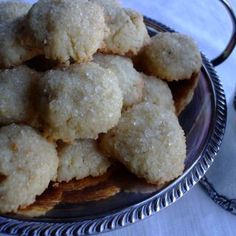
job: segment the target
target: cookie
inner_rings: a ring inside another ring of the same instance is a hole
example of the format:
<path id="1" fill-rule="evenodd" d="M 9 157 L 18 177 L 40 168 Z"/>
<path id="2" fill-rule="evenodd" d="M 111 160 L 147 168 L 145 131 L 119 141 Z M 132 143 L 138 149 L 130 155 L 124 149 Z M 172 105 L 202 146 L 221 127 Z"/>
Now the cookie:
<path id="1" fill-rule="evenodd" d="M 0 24 L 0 68 L 8 68 L 19 65 L 23 64 L 25 61 L 29 60 L 34 57 L 41 54 L 41 50 L 35 47 L 34 43 L 34 39 L 32 37 L 30 33 L 28 33 L 24 17 L 20 17 L 10 22 L 5 22 Z"/>
<path id="2" fill-rule="evenodd" d="M 28 16 L 28 24 L 36 40 L 38 47 L 42 49 L 47 59 L 57 60 L 60 62 L 69 64 L 70 58 L 78 63 L 83 62 L 87 62 L 91 60 L 93 55 L 101 46 L 107 31 L 107 28 L 105 24 L 103 9 L 96 4 L 85 0 L 39 0 L 30 10 Z"/>
<path id="3" fill-rule="evenodd" d="M 39 108 L 44 124 L 44 131 L 45 135 L 54 140 L 62 139 L 65 142 L 72 142 L 76 139 L 89 139 L 87 138 L 96 139 L 99 133 L 106 132 L 117 124 L 120 117 L 123 103 L 122 100 L 122 94 L 116 77 L 114 73 L 108 69 L 104 69 L 95 63 L 89 63 L 87 64 L 75 64 L 64 69 L 52 70 L 46 73 L 40 81 L 41 100 Z"/>
<path id="4" fill-rule="evenodd" d="M 27 14 L 27 13 L 31 7 L 31 4 L 25 2 L 19 1 L 13 1 L 9 2 L 0 2 L 0 24 L 5 22 L 9 22 L 14 20 Z"/>
<path id="5" fill-rule="evenodd" d="M 117 1 L 113 0 L 89 0 L 98 4 L 104 9 L 105 15 L 105 21 L 109 29 L 110 33 L 104 40 L 104 46 L 99 50 L 102 52 L 123 55 L 136 55 L 143 46 L 149 42 L 149 38 L 146 27 L 143 21 L 143 16 L 137 12 L 129 9 L 125 9 L 121 7 Z"/>
<path id="6" fill-rule="evenodd" d="M 0 212 L 4 213 L 9 212 L 16 212 L 18 208 L 29 205 L 35 201 L 36 196 L 41 194 L 48 186 L 50 181 L 56 178 L 58 163 L 58 159 L 55 147 L 30 127 L 12 124 L 12 125 L 0 128 L 0 174 L 5 177 L 0 183 Z"/>
<path id="7" fill-rule="evenodd" d="M 40 77 L 38 73 L 30 69 L 25 66 L 20 66 L 12 69 L 0 70 L 0 125 L 5 125 L 13 123 L 21 123 L 30 124 L 37 116 L 37 112 L 35 108 L 35 104 L 37 95 L 37 84 Z"/>
<path id="8" fill-rule="evenodd" d="M 150 44 L 144 47 L 136 59 L 138 62 L 140 68 L 146 73 L 167 81 L 177 81 L 185 79 L 191 79 L 193 74 L 199 73 L 201 66 L 202 62 L 201 55 L 196 45 L 190 37 L 178 33 L 160 32 L 155 36 L 151 38 Z"/>
<path id="9" fill-rule="evenodd" d="M 99 145 L 104 154 L 111 158 L 115 158 L 121 162 L 132 172 L 139 177 L 145 179 L 148 183 L 157 184 L 162 184 L 172 180 L 182 174 L 184 167 L 184 161 L 186 157 L 186 147 L 184 133 L 175 114 L 171 111 L 151 103 L 143 103 L 134 106 L 129 110 L 123 113 L 121 118 L 117 126 L 101 137 Z"/>
<path id="10" fill-rule="evenodd" d="M 59 162 L 58 175 L 57 179 L 59 182 L 64 181 L 68 182 L 74 178 L 77 180 L 79 180 L 89 176 L 93 176 L 94 177 L 99 176 L 105 173 L 110 165 L 110 162 L 104 157 L 102 155 L 98 150 L 96 146 L 96 142 L 93 140 L 76 140 L 73 144 L 69 144 L 62 147 L 59 151 Z"/>
<path id="11" fill-rule="evenodd" d="M 120 88 L 122 92 L 123 98 L 123 105 L 124 107 L 128 107 L 133 105 L 141 101 L 142 97 L 142 92 L 144 85 L 144 83 L 141 75 L 133 68 L 133 64 L 131 60 L 128 58 L 120 56 L 114 55 L 96 54 L 94 57 L 94 62 L 105 68 L 107 68 L 111 70 L 117 76 Z"/>
<path id="12" fill-rule="evenodd" d="M 163 106 L 165 108 L 174 112 L 175 112 L 175 108 L 172 94 L 170 89 L 168 85 L 165 81 L 159 79 L 153 76 L 148 76 L 144 74 L 141 74 L 143 78 L 144 82 L 143 95 L 143 99 L 142 101 L 151 103 L 155 104 L 159 106 Z"/>

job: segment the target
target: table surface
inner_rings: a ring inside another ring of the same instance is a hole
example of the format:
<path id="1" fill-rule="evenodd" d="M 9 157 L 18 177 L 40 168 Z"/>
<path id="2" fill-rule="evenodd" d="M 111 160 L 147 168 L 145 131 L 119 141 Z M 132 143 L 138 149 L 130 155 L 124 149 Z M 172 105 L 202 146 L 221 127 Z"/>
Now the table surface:
<path id="1" fill-rule="evenodd" d="M 105 236 L 116 236 L 120 235 L 127 236 L 153 236 L 166 235 L 179 236 L 190 235 L 194 236 L 197 235 L 232 236 L 236 234 L 236 216 L 230 214 L 214 203 L 202 189 L 198 184 L 188 193 L 174 204 L 160 212 L 149 218 L 133 225 L 113 232 L 102 234 Z M 162 22 L 178 31 L 191 35 L 208 58 L 214 58 L 223 49 L 230 35 L 232 28 L 230 24 L 230 20 L 225 10 L 217 0 L 192 1 L 184 0 L 176 0 L 172 1 L 160 0 L 156 1 L 150 0 L 123 0 L 124 6 L 135 9 L 147 16 Z M 236 56 L 235 50 L 231 57 L 223 64 L 217 67 L 216 70 L 221 78 L 226 92 L 228 106 L 232 106 L 232 101 L 235 90 L 235 81 L 233 77 L 233 72 L 235 68 Z M 236 12 L 236 0 L 231 0 L 232 5 Z"/>

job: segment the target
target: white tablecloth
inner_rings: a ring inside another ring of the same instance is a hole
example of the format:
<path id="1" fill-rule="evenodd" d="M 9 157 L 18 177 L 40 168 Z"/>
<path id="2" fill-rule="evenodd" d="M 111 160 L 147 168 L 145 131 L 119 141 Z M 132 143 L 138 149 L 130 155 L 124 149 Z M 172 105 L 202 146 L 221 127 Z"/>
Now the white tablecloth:
<path id="1" fill-rule="evenodd" d="M 143 221 L 131 226 L 112 232 L 104 234 L 104 236 L 116 236 L 120 235 L 127 236 L 154 236 L 165 235 L 180 236 L 189 235 L 193 236 L 198 235 L 203 236 L 207 235 L 222 236 L 236 236 L 236 216 L 230 214 L 214 203 L 202 189 L 200 186 L 196 186 L 180 200 L 171 206 L 157 214 Z M 192 36 L 198 43 L 202 51 L 210 58 L 216 56 L 224 47 L 230 35 L 231 30 L 230 21 L 225 10 L 217 0 L 192 1 L 184 0 L 174 0 L 170 1 L 164 0 L 123 0 L 123 4 L 127 7 L 133 8 L 152 18 L 162 22 L 172 27 L 178 31 L 186 33 Z M 234 73 L 236 68 L 236 51 L 223 65 L 215 68 L 222 79 L 227 98 L 228 105 L 231 106 L 233 95 L 235 91 L 235 77 Z M 230 0 L 235 10 L 236 10 L 236 0 Z"/>

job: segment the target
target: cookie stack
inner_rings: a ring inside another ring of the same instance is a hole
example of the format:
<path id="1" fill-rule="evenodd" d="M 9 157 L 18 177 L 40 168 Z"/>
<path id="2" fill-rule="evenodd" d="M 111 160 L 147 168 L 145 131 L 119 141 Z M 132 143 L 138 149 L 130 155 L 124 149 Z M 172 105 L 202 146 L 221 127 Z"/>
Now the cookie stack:
<path id="1" fill-rule="evenodd" d="M 134 174 L 152 184 L 162 184 L 172 180 L 183 173 L 186 148 L 184 132 L 179 124 L 177 116 L 190 101 L 197 83 L 195 82 L 188 95 L 180 96 L 183 102 L 178 106 L 168 85 L 171 81 L 197 81 L 201 65 L 201 57 L 197 47 L 189 37 L 175 33 L 160 33 L 153 38 L 149 37 L 142 15 L 132 10 L 123 8 L 116 0 L 40 0 L 32 6 L 21 2 L 0 3 L 0 177 L 0 212 L 15 212 L 33 203 L 35 199 L 47 189 L 51 181 L 57 182 L 78 180 L 90 176 L 99 176 L 105 173 L 116 161 L 120 162 Z"/>

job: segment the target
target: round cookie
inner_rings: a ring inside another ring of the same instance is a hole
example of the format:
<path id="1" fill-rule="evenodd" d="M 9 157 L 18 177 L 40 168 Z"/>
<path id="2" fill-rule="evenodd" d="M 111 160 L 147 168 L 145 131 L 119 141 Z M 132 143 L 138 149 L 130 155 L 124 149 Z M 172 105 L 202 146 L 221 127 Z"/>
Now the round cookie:
<path id="1" fill-rule="evenodd" d="M 94 63 L 89 63 L 87 64 L 75 64 L 67 68 L 60 70 L 52 70 L 46 73 L 40 81 L 41 97 L 40 109 L 42 118 L 45 124 L 45 134 L 55 140 L 61 139 L 65 142 L 72 142 L 76 139 L 80 138 L 85 139 L 87 138 L 96 139 L 99 133 L 106 132 L 117 124 L 121 114 L 122 104 L 122 94 L 116 76 L 109 69 L 105 69 Z"/>
<path id="2" fill-rule="evenodd" d="M 186 147 L 184 133 L 178 122 L 176 115 L 172 112 L 162 107 L 149 103 L 144 103 L 134 106 L 128 111 L 123 113 L 121 118 L 117 126 L 101 137 L 99 145 L 103 152 L 110 157 L 115 158 L 121 162 L 132 172 L 139 177 L 145 178 L 147 182 L 154 184 L 162 184 L 168 181 L 170 181 L 182 174 L 184 167 L 184 161 L 186 157 Z"/>
<path id="3" fill-rule="evenodd" d="M 143 48 L 138 57 L 138 60 L 141 65 L 143 71 L 150 75 L 153 75 L 161 79 L 169 81 L 176 81 L 186 79 L 190 79 L 194 74 L 198 74 L 200 70 L 202 61 L 200 53 L 196 45 L 190 37 L 177 33 L 161 32 L 155 36 L 151 38 L 151 43 Z"/>
<path id="4" fill-rule="evenodd" d="M 150 39 L 148 35 L 146 27 L 143 21 L 143 16 L 133 10 L 127 9 L 122 8 L 117 1 L 111 0 L 89 0 L 98 4 L 104 8 L 105 16 L 105 20 L 110 32 L 109 36 L 104 40 L 105 44 L 103 48 L 100 49 L 101 52 L 123 55 L 129 54 L 130 55 L 136 55 L 143 46 L 148 43 Z"/>
<path id="5" fill-rule="evenodd" d="M 31 127 L 12 124 L 12 125 L 0 128 L 0 174 L 1 178 L 0 183 L 0 212 L 4 213 L 11 212 L 16 212 L 19 207 L 23 207 L 29 205 L 35 201 L 36 196 L 41 194 L 48 186 L 50 181 L 55 179 L 57 173 L 58 159 L 54 145 L 49 143 L 35 131 Z"/>
<path id="6" fill-rule="evenodd" d="M 25 2 L 19 1 L 13 1 L 9 2 L 9 1 L 7 2 L 0 2 L 0 24 L 4 22 L 7 22 L 12 21 L 19 17 L 24 16 L 28 12 L 31 7 L 31 4 Z"/>
<path id="7" fill-rule="evenodd" d="M 30 123 L 36 118 L 37 114 L 35 107 L 35 101 L 37 94 L 37 85 L 39 77 L 38 73 L 30 69 L 25 66 L 20 66 L 12 69 L 0 70 L 0 125 L 5 125 L 13 123 Z"/>
<path id="8" fill-rule="evenodd" d="M 143 97 L 143 101 L 155 104 L 159 106 L 163 106 L 165 108 L 174 112 L 175 112 L 175 108 L 173 99 L 171 91 L 167 83 L 153 76 L 148 76 L 144 74 L 142 74 L 143 80 L 144 80 Z"/>
<path id="9" fill-rule="evenodd" d="M 106 33 L 107 29 L 102 8 L 96 4 L 83 0 L 40 0 L 36 3 L 35 3 L 29 12 L 28 17 L 28 23 L 39 47 L 43 49 L 46 58 L 59 61 L 63 63 L 69 63 L 70 58 L 78 62 L 86 62 L 91 60 L 94 53 L 100 48 Z"/>
<path id="10" fill-rule="evenodd" d="M 101 155 L 97 149 L 96 142 L 93 140 L 77 140 L 72 144 L 68 144 L 62 147 L 59 151 L 59 166 L 58 170 L 57 179 L 59 182 L 63 181 L 67 182 L 74 178 L 78 180 L 90 176 L 98 176 L 104 174 L 110 166 L 110 162 L 106 158 Z"/>
<path id="11" fill-rule="evenodd" d="M 20 65 L 24 62 L 28 60 L 41 53 L 40 50 L 37 49 L 32 46 L 33 41 L 30 34 L 26 33 L 25 29 L 25 18 L 21 17 L 9 22 L 5 22 L 0 24 L 0 68 L 9 68 L 13 66 Z"/>
<path id="12" fill-rule="evenodd" d="M 122 92 L 123 96 L 123 105 L 126 107 L 131 106 L 141 101 L 142 97 L 142 91 L 144 84 L 142 77 L 133 67 L 133 63 L 132 62 L 129 58 L 124 58 L 126 57 L 112 55 L 96 54 L 94 57 L 94 62 L 105 68 L 107 68 L 111 70 L 117 76 L 120 88 Z"/>

